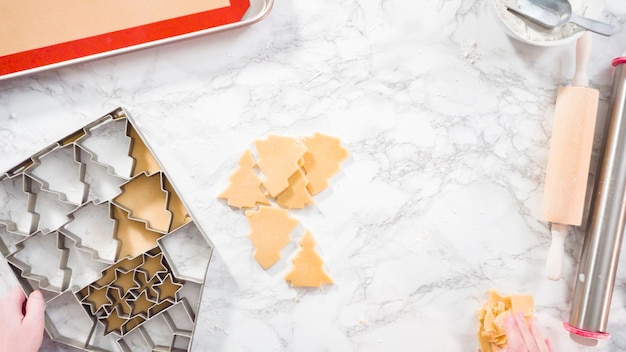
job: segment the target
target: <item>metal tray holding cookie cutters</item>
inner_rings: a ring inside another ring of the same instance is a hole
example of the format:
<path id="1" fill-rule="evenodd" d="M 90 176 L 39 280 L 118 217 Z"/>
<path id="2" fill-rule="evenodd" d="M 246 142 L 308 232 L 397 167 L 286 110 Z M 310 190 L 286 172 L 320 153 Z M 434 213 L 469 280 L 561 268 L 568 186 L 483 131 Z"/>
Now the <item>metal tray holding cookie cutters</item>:
<path id="1" fill-rule="evenodd" d="M 186 351 L 190 349 L 213 246 L 194 218 L 127 112 L 119 108 L 52 144 L 0 176 L 0 252 L 26 294 L 40 288 L 46 302 L 45 328 L 52 340 L 88 351 L 130 352 L 135 351 Z"/>

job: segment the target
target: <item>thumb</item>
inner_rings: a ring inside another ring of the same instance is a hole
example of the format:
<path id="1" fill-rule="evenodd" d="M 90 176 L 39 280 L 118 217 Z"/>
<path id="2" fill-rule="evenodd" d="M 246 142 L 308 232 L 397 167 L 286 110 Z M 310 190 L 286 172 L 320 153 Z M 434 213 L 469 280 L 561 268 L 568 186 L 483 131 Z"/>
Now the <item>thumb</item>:
<path id="1" fill-rule="evenodd" d="M 43 336 L 44 322 L 44 314 L 45 304 L 44 299 L 42 293 L 38 290 L 31 292 L 28 298 L 26 304 L 26 310 L 24 318 L 21 325 L 33 332 L 39 333 L 40 331 Z"/>

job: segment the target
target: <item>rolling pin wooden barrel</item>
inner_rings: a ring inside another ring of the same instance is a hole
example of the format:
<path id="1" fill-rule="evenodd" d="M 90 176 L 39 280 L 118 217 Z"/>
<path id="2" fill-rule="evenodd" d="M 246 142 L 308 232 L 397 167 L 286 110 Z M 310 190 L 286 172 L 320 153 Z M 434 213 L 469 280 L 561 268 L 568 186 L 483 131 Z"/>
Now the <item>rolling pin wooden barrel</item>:
<path id="1" fill-rule="evenodd" d="M 587 32 L 578 39 L 576 47 L 576 69 L 570 86 L 562 87 L 558 90 L 554 116 L 554 123 L 550 146 L 545 182 L 543 204 L 543 219 L 551 223 L 552 242 L 548 254 L 546 264 L 546 276 L 552 280 L 558 280 L 561 275 L 564 247 L 564 241 L 570 225 L 580 226 L 583 218 L 585 202 L 599 97 L 598 90 L 588 87 L 587 68 L 591 50 L 591 34 Z"/>

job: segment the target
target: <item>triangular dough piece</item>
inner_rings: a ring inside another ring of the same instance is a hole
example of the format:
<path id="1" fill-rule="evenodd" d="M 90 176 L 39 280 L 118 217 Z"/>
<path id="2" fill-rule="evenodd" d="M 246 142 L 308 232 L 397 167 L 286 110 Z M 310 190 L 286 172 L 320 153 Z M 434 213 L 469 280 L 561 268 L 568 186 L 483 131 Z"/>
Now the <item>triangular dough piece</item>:
<path id="1" fill-rule="evenodd" d="M 288 178 L 292 175 L 299 169 L 299 162 L 306 151 L 306 147 L 298 143 L 295 138 L 270 135 L 267 140 L 259 140 L 255 142 L 256 147 L 259 157 L 258 166 L 265 177 L 263 184 L 273 198 L 275 197 L 289 186 Z"/>
<path id="2" fill-rule="evenodd" d="M 285 278 L 286 280 L 291 282 L 291 286 L 306 287 L 319 287 L 325 283 L 333 283 L 329 276 L 323 271 L 323 261 L 315 251 L 314 249 L 316 242 L 308 229 L 300 242 L 301 250 L 293 260 L 293 269 Z"/>
<path id="3" fill-rule="evenodd" d="M 246 211 L 245 214 L 251 227 L 251 231 L 249 237 L 255 249 L 254 256 L 261 266 L 265 269 L 267 269 L 276 263 L 280 258 L 280 252 L 291 240 L 290 234 L 297 225 L 299 221 L 289 217 L 287 209 L 276 208 L 268 206 L 260 206 L 259 210 L 255 211 L 251 210 Z"/>
<path id="4" fill-rule="evenodd" d="M 318 194 L 328 186 L 327 180 L 333 175 L 338 172 L 340 163 L 347 157 L 348 153 L 346 149 L 341 146 L 339 139 L 318 133 L 314 133 L 313 137 L 306 137 L 302 140 L 308 150 L 303 157 L 304 162 L 302 167 L 306 170 L 306 175 L 309 181 L 308 188 L 312 195 Z"/>
<path id="5" fill-rule="evenodd" d="M 250 151 L 246 151 L 239 159 L 239 167 L 229 178 L 230 183 L 227 189 L 217 197 L 221 199 L 226 199 L 229 206 L 240 208 L 253 208 L 257 203 L 264 204 L 268 204 L 268 201 L 261 190 L 261 181 L 254 172 L 253 169 L 256 163 Z"/>
<path id="6" fill-rule="evenodd" d="M 289 179 L 289 187 L 279 194 L 276 198 L 276 202 L 280 205 L 289 208 L 302 209 L 308 204 L 312 204 L 314 203 L 310 193 L 307 188 L 308 181 L 302 169 L 298 169 Z"/>

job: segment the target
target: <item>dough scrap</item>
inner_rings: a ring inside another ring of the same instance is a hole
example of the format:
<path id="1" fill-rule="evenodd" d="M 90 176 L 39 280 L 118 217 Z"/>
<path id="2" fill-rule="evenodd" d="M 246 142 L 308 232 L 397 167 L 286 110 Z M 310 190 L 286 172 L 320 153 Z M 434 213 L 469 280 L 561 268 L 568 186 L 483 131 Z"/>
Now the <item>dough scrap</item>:
<path id="1" fill-rule="evenodd" d="M 267 206 L 260 206 L 259 211 L 249 210 L 245 212 L 247 218 L 251 229 L 249 237 L 255 249 L 254 256 L 257 261 L 264 269 L 268 269 L 280 259 L 280 252 L 291 240 L 290 234 L 297 225 L 298 221 L 290 217 L 287 210 L 279 208 Z"/>
<path id="2" fill-rule="evenodd" d="M 316 243 L 311 233 L 307 229 L 300 243 L 301 249 L 293 260 L 293 270 L 284 278 L 288 281 L 290 281 L 292 287 L 321 287 L 323 283 L 333 284 L 332 279 L 323 271 L 323 262 L 319 255 L 316 253 L 314 248 Z"/>
<path id="3" fill-rule="evenodd" d="M 532 296 L 528 295 L 514 295 L 504 296 L 493 290 L 489 290 L 489 294 L 488 301 L 478 310 L 479 328 L 477 333 L 480 349 L 483 352 L 500 351 L 507 343 L 505 327 L 504 326 L 504 320 L 515 312 L 523 312 L 526 319 L 531 319 L 534 312 L 534 301 Z"/>
<path id="4" fill-rule="evenodd" d="M 248 150 L 239 158 L 239 167 L 229 178 L 230 183 L 227 189 L 217 197 L 221 199 L 226 199 L 229 206 L 240 208 L 253 208 L 257 203 L 264 204 L 269 204 L 267 199 L 261 189 L 261 181 L 253 170 L 256 163 L 250 151 Z"/>
<path id="5" fill-rule="evenodd" d="M 300 161 L 307 150 L 305 146 L 299 144 L 295 138 L 281 136 L 271 135 L 265 140 L 257 140 L 255 143 L 259 157 L 258 166 L 265 177 L 263 184 L 273 198 L 275 197 L 289 186 L 288 178 L 292 175 L 300 168 Z"/>
<path id="6" fill-rule="evenodd" d="M 315 133 L 312 137 L 305 137 L 302 143 L 306 146 L 307 150 L 303 157 L 303 167 L 306 172 L 306 175 L 309 181 L 308 188 L 312 195 L 316 195 L 328 187 L 328 179 L 340 170 L 339 164 L 348 156 L 347 150 L 342 147 L 339 139 L 319 133 Z"/>

